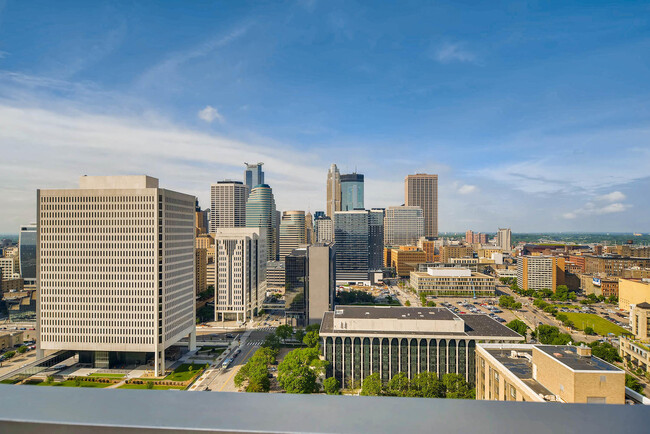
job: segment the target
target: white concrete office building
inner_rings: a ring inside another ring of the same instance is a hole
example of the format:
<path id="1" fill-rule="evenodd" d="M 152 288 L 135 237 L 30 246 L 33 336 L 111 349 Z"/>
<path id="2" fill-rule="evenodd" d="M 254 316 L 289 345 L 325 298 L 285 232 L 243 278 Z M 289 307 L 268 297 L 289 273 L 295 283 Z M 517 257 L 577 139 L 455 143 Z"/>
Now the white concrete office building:
<path id="1" fill-rule="evenodd" d="M 219 228 L 246 227 L 246 206 L 250 190 L 247 185 L 239 181 L 224 180 L 211 185 L 210 229 L 210 233 L 215 233 Z"/>
<path id="2" fill-rule="evenodd" d="M 261 307 L 265 297 L 266 287 L 266 262 L 267 258 L 265 237 L 259 228 L 222 228 L 217 230 L 215 237 L 216 284 L 215 289 L 215 321 L 236 320 L 243 323 L 255 316 Z"/>
<path id="3" fill-rule="evenodd" d="M 324 217 L 315 220 L 315 224 L 316 242 L 321 243 L 328 243 L 333 241 L 333 225 L 331 217 Z"/>
<path id="4" fill-rule="evenodd" d="M 384 245 L 388 246 L 415 245 L 420 238 L 424 236 L 424 218 L 422 208 L 418 206 L 392 206 L 387 208 L 384 220 Z"/>
<path id="5" fill-rule="evenodd" d="M 188 335 L 191 349 L 195 346 L 195 309 L 194 196 L 159 188 L 157 179 L 146 176 L 82 176 L 79 189 L 37 190 L 38 214 L 37 284 L 39 293 L 37 329 L 39 336 L 39 350 L 78 350 L 81 361 L 103 368 L 116 364 L 146 363 L 148 353 L 153 354 L 155 371 L 163 375 L 165 368 L 165 350 Z"/>

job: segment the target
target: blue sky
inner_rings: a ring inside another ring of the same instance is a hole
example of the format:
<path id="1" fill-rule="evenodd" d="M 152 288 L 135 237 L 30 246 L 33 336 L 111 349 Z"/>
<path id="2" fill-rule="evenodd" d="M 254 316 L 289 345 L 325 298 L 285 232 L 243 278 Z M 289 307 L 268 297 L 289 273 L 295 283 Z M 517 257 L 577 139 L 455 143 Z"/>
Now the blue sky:
<path id="1" fill-rule="evenodd" d="M 79 175 L 145 173 L 160 178 L 163 187 L 196 194 L 206 207 L 210 183 L 227 178 L 242 178 L 243 162 L 262 161 L 280 209 L 324 210 L 326 171 L 335 162 L 344 173 L 356 169 L 366 175 L 366 207 L 384 207 L 403 203 L 403 179 L 408 173 L 425 172 L 440 174 L 440 230 L 445 231 L 492 231 L 508 225 L 515 231 L 650 231 L 650 6 L 647 2 L 410 2 L 295 1 L 279 2 L 49 2 L 0 1 L 0 225 L 0 232 L 16 232 L 19 225 L 35 219 L 35 188 L 75 187 Z"/>

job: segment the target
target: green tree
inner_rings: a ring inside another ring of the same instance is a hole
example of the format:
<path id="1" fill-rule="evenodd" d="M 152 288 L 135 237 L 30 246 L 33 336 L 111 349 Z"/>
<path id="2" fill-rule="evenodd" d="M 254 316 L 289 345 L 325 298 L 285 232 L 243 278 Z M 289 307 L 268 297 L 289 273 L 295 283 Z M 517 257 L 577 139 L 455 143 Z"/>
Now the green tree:
<path id="1" fill-rule="evenodd" d="M 411 302 L 408 300 L 406 300 L 405 305 L 405 306 L 409 307 L 411 306 Z"/>
<path id="2" fill-rule="evenodd" d="M 636 378 L 631 375 L 627 374 L 625 374 L 625 385 L 628 389 L 629 388 L 638 393 L 643 393 L 643 385 L 639 383 L 639 382 Z"/>
<path id="3" fill-rule="evenodd" d="M 428 301 L 427 303 L 427 307 L 435 307 L 436 305 L 436 303 L 432 301 Z"/>
<path id="4" fill-rule="evenodd" d="M 311 324 L 305 327 L 305 332 L 307 333 L 311 331 L 316 331 L 317 333 L 320 329 L 320 324 L 316 323 L 315 324 Z"/>
<path id="5" fill-rule="evenodd" d="M 320 344 L 320 340 L 318 331 L 310 331 L 305 334 L 305 335 L 302 340 L 304 344 L 311 348 L 318 348 Z"/>
<path id="6" fill-rule="evenodd" d="M 27 346 L 23 345 L 19 347 L 17 351 L 20 354 L 22 354 L 26 352 L 27 350 Z"/>
<path id="7" fill-rule="evenodd" d="M 50 375 L 49 374 L 46 378 L 46 383 L 50 384 L 54 382 L 54 376 Z"/>
<path id="8" fill-rule="evenodd" d="M 452 373 L 443 375 L 442 381 L 446 389 L 446 398 L 457 399 L 475 399 L 475 391 L 461 374 L 450 374 Z"/>
<path id="9" fill-rule="evenodd" d="M 563 325 L 568 328 L 574 328 L 575 326 L 574 322 L 572 320 L 568 319 L 565 319 L 567 320 L 563 321 Z"/>
<path id="10" fill-rule="evenodd" d="M 435 373 L 429 372 L 421 372 L 423 373 L 416 374 L 409 384 L 409 396 L 413 397 L 434 398 L 444 398 L 446 395 L 446 388 L 444 384 Z"/>
<path id="11" fill-rule="evenodd" d="M 360 394 L 364 396 L 378 396 L 382 394 L 382 383 L 380 378 L 379 373 L 375 373 L 368 376 L 363 380 L 361 393 Z"/>
<path id="12" fill-rule="evenodd" d="M 556 316 L 556 319 L 561 322 L 568 320 L 568 316 L 562 313 L 558 313 Z"/>
<path id="13" fill-rule="evenodd" d="M 541 344 L 560 345 L 564 345 L 568 344 L 571 340 L 571 336 L 565 333 L 560 333 L 558 327 L 542 324 L 537 327 L 536 334 L 537 338 Z"/>
<path id="14" fill-rule="evenodd" d="M 407 375 L 403 372 L 399 372 L 398 374 L 393 376 L 388 382 L 386 389 L 387 394 L 392 396 L 396 396 L 403 397 L 408 396 L 409 388 L 409 380 Z"/>
<path id="15" fill-rule="evenodd" d="M 516 319 L 505 325 L 521 335 L 526 339 L 528 327 L 523 321 Z"/>
<path id="16" fill-rule="evenodd" d="M 152 381 L 147 381 L 146 384 L 146 388 L 151 390 L 152 389 L 154 388 L 154 382 Z"/>
<path id="17" fill-rule="evenodd" d="M 329 377 L 324 380 L 323 383 L 324 388 L 325 392 L 329 395 L 339 395 L 340 393 L 340 385 L 338 380 L 334 377 Z"/>
<path id="18" fill-rule="evenodd" d="M 286 325 L 282 325 L 278 326 L 275 332 L 276 336 L 282 340 L 283 342 L 290 338 L 293 334 L 293 328 L 291 325 L 285 324 Z"/>
<path id="19" fill-rule="evenodd" d="M 300 328 L 297 328 L 294 332 L 294 339 L 301 343 L 303 342 L 303 339 L 306 333 L 305 333 L 304 329 Z"/>
<path id="20" fill-rule="evenodd" d="M 289 352 L 278 366 L 278 381 L 287 393 L 297 393 L 306 394 L 315 392 L 317 389 L 316 379 L 318 374 L 323 370 L 324 364 L 318 359 L 318 350 L 315 348 L 305 348 L 303 349 L 297 349 Z"/>
<path id="21" fill-rule="evenodd" d="M 594 329 L 590 326 L 586 326 L 584 330 L 585 334 L 590 335 L 594 335 L 595 333 Z"/>
<path id="22" fill-rule="evenodd" d="M 596 341 L 589 344 L 592 350 L 592 355 L 610 363 L 618 362 L 622 362 L 622 359 L 619 354 L 616 348 L 607 342 L 598 342 Z"/>
<path id="23" fill-rule="evenodd" d="M 15 356 L 15 352 L 13 351 L 8 351 L 10 352 L 6 352 L 4 355 L 6 359 L 10 359 Z"/>
<path id="24" fill-rule="evenodd" d="M 75 387 L 80 387 L 82 382 L 82 381 L 81 377 L 75 377 L 74 382 Z"/>
<path id="25" fill-rule="evenodd" d="M 271 348 L 277 350 L 281 347 L 281 342 L 279 337 L 275 334 L 270 334 L 265 337 L 264 343 L 263 341 L 262 347 Z"/>

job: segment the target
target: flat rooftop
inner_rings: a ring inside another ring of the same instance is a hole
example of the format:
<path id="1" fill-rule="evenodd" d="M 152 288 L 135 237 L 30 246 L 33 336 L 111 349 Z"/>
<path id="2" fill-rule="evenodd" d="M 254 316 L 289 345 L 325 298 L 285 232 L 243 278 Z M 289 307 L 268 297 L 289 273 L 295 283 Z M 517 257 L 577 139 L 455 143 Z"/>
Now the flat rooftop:
<path id="1" fill-rule="evenodd" d="M 334 313 L 337 318 L 354 319 L 399 319 L 408 320 L 423 319 L 446 320 L 453 320 L 459 316 L 445 308 L 429 307 L 425 307 L 377 306 L 337 306 Z"/>
<path id="2" fill-rule="evenodd" d="M 577 353 L 577 347 L 569 346 L 537 345 L 535 347 L 539 350 L 552 357 L 557 361 L 565 365 L 574 370 L 587 371 L 608 371 L 619 372 L 623 370 L 602 360 L 596 357 L 591 356 L 587 357 L 579 356 Z"/>
<path id="3" fill-rule="evenodd" d="M 325 312 L 321 326 L 321 334 L 341 334 L 360 333 L 372 335 L 408 335 L 474 337 L 501 338 L 512 341 L 521 341 L 523 337 L 504 325 L 483 314 L 457 314 L 446 308 L 432 307 L 371 306 L 337 306 L 333 312 Z M 334 328 L 335 320 L 390 320 L 385 330 L 380 330 L 369 328 L 365 329 L 361 322 L 356 322 L 361 326 L 342 329 Z M 440 327 L 439 331 L 434 327 L 422 327 L 422 321 L 430 321 L 439 321 Z M 395 320 L 406 323 L 413 321 L 414 325 L 412 330 L 405 327 L 395 328 Z M 451 322 L 461 327 L 451 331 L 446 325 Z"/>
<path id="4" fill-rule="evenodd" d="M 526 357 L 512 357 L 512 353 L 513 349 L 492 349 L 484 348 L 487 352 L 512 373 L 521 380 L 537 394 L 548 395 L 552 395 L 554 394 L 532 378 L 532 364 Z M 532 358 L 532 345 L 529 349 L 516 349 L 515 351 L 520 354 L 525 354 Z"/>

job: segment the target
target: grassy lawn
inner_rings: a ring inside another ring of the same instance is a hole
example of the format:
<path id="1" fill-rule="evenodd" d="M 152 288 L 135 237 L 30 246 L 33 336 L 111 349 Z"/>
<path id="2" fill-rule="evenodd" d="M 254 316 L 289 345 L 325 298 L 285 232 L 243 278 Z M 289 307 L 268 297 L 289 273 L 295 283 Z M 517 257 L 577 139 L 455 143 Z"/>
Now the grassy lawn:
<path id="1" fill-rule="evenodd" d="M 122 378 L 126 375 L 124 374 L 113 374 L 97 373 L 93 373 L 89 375 L 89 377 L 108 378 L 112 378 L 110 379 L 117 378 Z"/>
<path id="2" fill-rule="evenodd" d="M 145 384 L 127 384 L 120 386 L 117 388 L 122 389 L 140 389 L 147 390 L 147 385 Z M 153 389 L 151 390 L 181 390 L 184 388 L 181 386 L 176 386 L 158 385 L 154 385 Z"/>
<path id="3" fill-rule="evenodd" d="M 605 336 L 609 333 L 613 333 L 616 335 L 627 332 L 627 330 L 595 314 L 582 313 L 564 312 L 568 319 L 572 321 L 577 329 L 584 330 L 584 327 L 591 326 L 597 334 Z"/>
<path id="4" fill-rule="evenodd" d="M 25 384 L 30 384 L 38 386 L 42 386 L 65 387 L 77 387 L 74 380 L 65 380 L 67 381 L 48 383 L 43 381 L 37 382 L 30 382 Z M 100 388 L 104 388 L 112 385 L 108 383 L 103 383 L 86 381 L 82 381 L 79 387 Z"/>
<path id="5" fill-rule="evenodd" d="M 201 364 L 183 364 L 177 368 L 170 374 L 163 379 L 173 381 L 177 381 L 181 382 L 189 380 L 197 374 L 205 365 Z M 190 371 L 190 367 L 193 369 Z"/>

